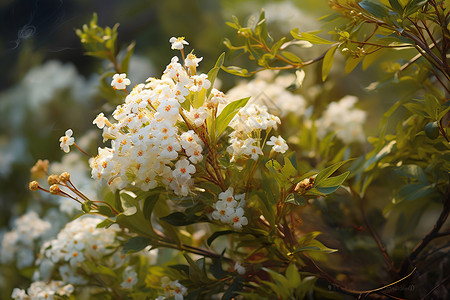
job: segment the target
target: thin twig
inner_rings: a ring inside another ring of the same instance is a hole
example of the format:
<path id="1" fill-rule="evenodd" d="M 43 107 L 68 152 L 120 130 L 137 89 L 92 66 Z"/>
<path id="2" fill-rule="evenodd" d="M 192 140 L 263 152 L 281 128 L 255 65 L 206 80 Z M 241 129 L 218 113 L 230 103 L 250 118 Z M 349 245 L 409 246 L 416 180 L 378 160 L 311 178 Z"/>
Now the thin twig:
<path id="1" fill-rule="evenodd" d="M 353 195 L 357 200 L 359 204 L 359 208 L 366 228 L 367 228 L 371 236 L 372 236 L 376 243 L 388 267 L 388 271 L 392 273 L 397 274 L 394 264 L 390 258 L 386 250 L 386 248 L 383 242 L 378 236 L 374 230 L 369 223 L 367 217 L 366 217 L 363 205 L 364 199 L 360 197 L 360 195 L 352 188 L 351 187 L 351 191 Z"/>
<path id="2" fill-rule="evenodd" d="M 447 219 L 449 215 L 450 211 L 450 184 L 449 186 L 444 200 L 443 209 L 438 219 L 433 227 L 425 236 L 416 246 L 408 256 L 403 260 L 400 270 L 400 274 L 404 274 L 408 268 L 410 264 L 413 264 L 416 258 L 421 251 L 434 239 L 441 236 L 439 233 L 439 231 Z"/>

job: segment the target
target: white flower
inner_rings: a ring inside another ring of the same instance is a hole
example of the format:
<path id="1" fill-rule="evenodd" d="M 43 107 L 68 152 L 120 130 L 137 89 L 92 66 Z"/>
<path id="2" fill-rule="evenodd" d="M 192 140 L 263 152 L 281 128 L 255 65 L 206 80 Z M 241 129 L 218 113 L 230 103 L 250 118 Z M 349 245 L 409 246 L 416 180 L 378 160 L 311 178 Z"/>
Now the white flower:
<path id="1" fill-rule="evenodd" d="M 186 159 L 180 159 L 175 165 L 175 169 L 172 174 L 176 178 L 181 178 L 182 180 L 183 181 L 188 179 L 191 177 L 190 174 L 194 174 L 196 170 L 195 166 L 189 163 L 190 162 Z"/>
<path id="2" fill-rule="evenodd" d="M 204 107 L 200 107 L 197 109 L 192 109 L 188 112 L 186 114 L 190 121 L 191 120 L 197 128 L 204 124 L 205 121 L 208 115 L 208 114 L 205 108 Z"/>
<path id="3" fill-rule="evenodd" d="M 103 113 L 101 113 L 94 119 L 93 124 L 98 125 L 96 126 L 100 129 L 103 129 L 105 125 L 109 123 L 107 118 L 105 117 Z"/>
<path id="4" fill-rule="evenodd" d="M 243 275 L 247 272 L 246 271 L 244 267 L 239 263 L 241 262 L 235 262 L 234 269 L 238 274 Z"/>
<path id="5" fill-rule="evenodd" d="M 182 300 L 184 299 L 183 295 L 185 295 L 187 291 L 187 288 L 182 285 L 177 281 L 179 280 L 172 281 L 167 277 L 163 277 L 161 280 L 163 289 L 166 297 L 175 296 L 173 297 L 177 300 Z"/>
<path id="6" fill-rule="evenodd" d="M 180 50 L 184 48 L 184 45 L 189 45 L 189 44 L 185 39 L 184 37 L 180 37 L 176 38 L 175 37 L 171 37 L 169 41 L 171 44 L 171 49 L 176 50 Z"/>
<path id="7" fill-rule="evenodd" d="M 277 137 L 273 136 L 269 139 L 271 140 L 267 142 L 267 145 L 271 145 L 273 146 L 272 148 L 275 152 L 284 153 L 288 150 L 288 146 L 285 140 L 280 136 Z"/>
<path id="8" fill-rule="evenodd" d="M 206 78 L 208 78 L 206 74 L 202 74 L 198 75 L 194 75 L 190 77 L 193 79 L 194 83 L 190 88 L 190 91 L 194 92 L 198 92 L 202 90 L 203 88 L 208 89 L 211 87 L 211 82 Z"/>
<path id="9" fill-rule="evenodd" d="M 239 207 L 238 207 L 234 213 L 230 215 L 230 218 L 234 228 L 239 229 L 241 229 L 243 225 L 247 225 L 248 223 L 248 219 L 244 216 L 244 212 L 243 208 Z"/>
<path id="10" fill-rule="evenodd" d="M 227 207 L 233 207 L 233 208 L 237 206 L 237 202 L 233 196 L 234 190 L 232 187 L 229 187 L 226 191 L 219 194 L 218 197 L 220 200 L 224 201 L 227 205 Z"/>
<path id="11" fill-rule="evenodd" d="M 12 291 L 11 298 L 12 298 L 16 300 L 22 300 L 27 299 L 29 298 L 24 289 L 14 288 L 13 293 Z"/>
<path id="12" fill-rule="evenodd" d="M 113 86 L 113 88 L 118 90 L 122 90 L 126 88 L 126 86 L 130 85 L 131 81 L 127 78 L 125 73 L 121 73 L 123 74 L 115 74 L 111 83 L 111 86 Z"/>
<path id="13" fill-rule="evenodd" d="M 251 158 L 252 159 L 256 161 L 260 157 L 258 156 L 263 154 L 263 153 L 261 149 L 258 145 L 252 145 L 257 142 L 253 138 L 249 138 L 244 141 L 245 146 L 243 147 L 244 151 L 244 154 L 249 155 Z"/>
<path id="14" fill-rule="evenodd" d="M 228 224 L 231 220 L 230 216 L 234 213 L 234 208 L 227 205 L 229 204 L 225 201 L 217 201 L 215 204 L 215 211 L 213 211 L 212 215 L 211 215 L 213 219 L 218 220 L 219 220 L 223 223 Z"/>
<path id="15" fill-rule="evenodd" d="M 198 58 L 193 54 L 191 53 L 189 54 L 188 54 L 185 60 L 185 63 L 186 67 L 198 67 L 198 63 L 203 59 L 202 57 Z"/>
<path id="16" fill-rule="evenodd" d="M 73 145 L 74 143 L 74 138 L 72 137 L 73 131 L 70 129 L 69 129 L 65 132 L 65 136 L 63 136 L 58 140 L 61 142 L 60 145 L 61 149 L 66 153 L 68 153 L 70 150 L 69 146 Z"/>
<path id="17" fill-rule="evenodd" d="M 123 274 L 123 278 L 124 280 L 121 284 L 122 287 L 126 289 L 131 289 L 137 282 L 138 281 L 137 274 L 134 270 L 132 266 L 128 266 L 125 270 Z"/>

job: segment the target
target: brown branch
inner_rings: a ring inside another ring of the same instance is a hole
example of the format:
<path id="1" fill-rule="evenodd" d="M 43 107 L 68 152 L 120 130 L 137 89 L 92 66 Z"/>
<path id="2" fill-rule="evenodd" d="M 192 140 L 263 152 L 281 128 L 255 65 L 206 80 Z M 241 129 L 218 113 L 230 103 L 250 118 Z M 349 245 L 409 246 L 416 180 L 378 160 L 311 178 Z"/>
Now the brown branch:
<path id="1" fill-rule="evenodd" d="M 410 264 L 413 264 L 416 258 L 422 250 L 424 250 L 429 243 L 434 239 L 442 236 L 439 231 L 447 219 L 449 215 L 450 211 L 450 185 L 449 185 L 444 201 L 443 205 L 443 209 L 438 219 L 433 227 L 425 236 L 416 246 L 408 256 L 403 261 L 400 268 L 400 274 L 405 274 Z"/>
<path id="2" fill-rule="evenodd" d="M 352 188 L 351 187 L 351 191 L 354 198 L 356 198 L 359 204 L 359 208 L 366 228 L 367 228 L 370 234 L 376 243 L 388 267 L 388 271 L 392 274 L 396 276 L 397 275 L 397 271 L 393 263 L 388 254 L 385 246 L 383 242 L 378 236 L 375 231 L 371 226 L 368 221 L 367 217 L 366 217 L 363 205 L 364 199 L 360 197 L 360 195 Z"/>

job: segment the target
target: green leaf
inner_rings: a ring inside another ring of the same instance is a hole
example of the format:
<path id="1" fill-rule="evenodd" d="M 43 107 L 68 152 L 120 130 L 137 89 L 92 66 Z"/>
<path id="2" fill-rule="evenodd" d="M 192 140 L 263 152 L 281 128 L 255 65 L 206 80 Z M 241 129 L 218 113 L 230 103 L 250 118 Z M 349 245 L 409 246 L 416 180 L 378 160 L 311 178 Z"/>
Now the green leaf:
<path id="1" fill-rule="evenodd" d="M 134 52 L 135 44 L 137 44 L 133 41 L 127 48 L 126 50 L 126 54 L 121 62 L 121 69 L 120 71 L 124 73 L 128 73 L 129 69 L 129 64 L 131 57 Z"/>
<path id="2" fill-rule="evenodd" d="M 285 163 L 282 169 L 281 170 L 282 174 L 288 178 L 295 177 L 293 176 L 297 175 L 297 171 L 295 167 L 293 165 L 291 161 L 288 157 L 285 157 L 284 160 Z"/>
<path id="3" fill-rule="evenodd" d="M 319 172 L 315 179 L 314 187 L 315 186 L 320 186 L 323 180 L 327 179 L 329 177 L 338 169 L 344 164 L 350 161 L 351 159 L 343 161 L 334 164 Z"/>
<path id="4" fill-rule="evenodd" d="M 210 95 L 214 85 L 214 83 L 217 77 L 218 72 L 222 67 L 224 62 L 225 56 L 225 52 L 223 52 L 219 57 L 216 62 L 215 66 L 209 71 L 207 75 L 208 79 L 211 83 L 211 84 L 210 88 L 206 91 L 206 97 L 207 99 Z M 197 108 L 204 104 L 202 103 L 193 103 L 193 107 L 196 108 Z"/>
<path id="5" fill-rule="evenodd" d="M 332 193 L 337 190 L 342 183 L 343 183 L 350 173 L 349 171 L 334 177 L 330 177 L 325 179 L 321 181 L 319 185 L 315 185 L 314 187 L 320 192 L 324 194 L 328 194 Z"/>
<path id="6" fill-rule="evenodd" d="M 145 218 L 149 221 L 151 220 L 151 216 L 154 208 L 156 204 L 160 197 L 160 191 L 158 191 L 156 192 L 151 194 L 145 198 L 143 208 L 143 214 Z"/>
<path id="7" fill-rule="evenodd" d="M 428 0 L 410 0 L 404 9 L 405 13 L 405 16 L 408 16 L 414 13 L 424 6 L 426 3 L 427 5 Z"/>
<path id="8" fill-rule="evenodd" d="M 417 102 L 411 102 L 409 103 L 405 103 L 404 106 L 412 113 L 426 118 L 430 116 L 428 114 L 423 103 Z"/>
<path id="9" fill-rule="evenodd" d="M 276 55 L 281 46 L 285 43 L 286 37 L 284 37 L 282 38 L 271 47 L 271 51 L 270 51 L 272 55 Z"/>
<path id="10" fill-rule="evenodd" d="M 306 204 L 306 200 L 304 197 L 294 193 L 292 193 L 288 195 L 285 201 L 285 202 L 293 204 L 299 206 L 305 206 Z"/>
<path id="11" fill-rule="evenodd" d="M 96 228 L 108 228 L 115 223 L 109 219 L 104 219 L 103 221 L 98 224 L 97 224 Z"/>
<path id="12" fill-rule="evenodd" d="M 298 287 L 301 283 L 301 279 L 295 263 L 291 262 L 286 271 L 285 275 L 288 280 L 289 286 L 290 288 L 294 288 Z"/>
<path id="13" fill-rule="evenodd" d="M 387 9 L 383 6 L 367 0 L 364 0 L 358 3 L 360 7 L 361 7 L 368 12 L 374 16 L 380 19 L 384 19 L 384 18 L 388 17 L 389 14 Z"/>
<path id="14" fill-rule="evenodd" d="M 209 220 L 206 217 L 202 216 L 191 215 L 187 215 L 181 212 L 175 212 L 171 214 L 164 217 L 161 217 L 160 220 L 164 221 L 174 226 L 185 226 L 190 225 L 196 223 L 205 222 Z"/>
<path id="15" fill-rule="evenodd" d="M 379 58 L 384 55 L 387 50 L 386 48 L 382 48 L 384 49 L 380 49 L 373 53 L 365 55 L 365 57 L 362 63 L 362 69 L 365 70 Z"/>
<path id="16" fill-rule="evenodd" d="M 142 250 L 148 246 L 151 245 L 153 240 L 148 238 L 137 236 L 138 237 L 133 237 L 128 240 L 124 246 L 122 252 L 127 253 L 132 252 L 130 253 L 138 252 Z"/>
<path id="17" fill-rule="evenodd" d="M 303 62 L 300 58 L 291 52 L 287 51 L 282 51 L 279 53 L 290 61 L 295 64 L 302 64 Z"/>
<path id="18" fill-rule="evenodd" d="M 334 41 L 330 41 L 322 38 L 310 33 L 302 32 L 300 33 L 298 28 L 294 28 L 296 29 L 291 30 L 291 34 L 295 39 L 304 40 L 309 42 L 313 44 L 331 44 L 335 43 Z"/>
<path id="19" fill-rule="evenodd" d="M 207 245 L 210 246 L 211 246 L 212 242 L 217 238 L 221 236 L 233 233 L 235 232 L 231 230 L 225 230 L 223 231 L 217 231 L 212 234 L 207 240 Z"/>
<path id="20" fill-rule="evenodd" d="M 398 0 L 389 0 L 389 3 L 394 10 L 400 14 L 403 12 L 403 8 L 401 4 Z"/>
<path id="21" fill-rule="evenodd" d="M 322 80 L 325 81 L 331 69 L 333 62 L 335 52 L 338 46 L 339 45 L 335 45 L 328 50 L 324 57 L 322 65 Z"/>
<path id="22" fill-rule="evenodd" d="M 351 57 L 348 58 L 345 64 L 345 71 L 347 74 L 351 72 L 359 63 L 362 59 L 363 61 L 364 56 L 363 56 L 355 58 Z"/>
<path id="23" fill-rule="evenodd" d="M 425 96 L 425 100 L 426 110 L 430 117 L 435 121 L 437 121 L 439 117 L 439 112 L 441 105 L 439 101 L 436 97 L 431 94 L 427 93 Z"/>
<path id="24" fill-rule="evenodd" d="M 92 273 L 97 274 L 105 275 L 113 278 L 117 278 L 118 277 L 116 273 L 111 269 L 105 266 L 98 264 L 95 263 L 89 260 L 84 260 L 83 263 L 89 268 Z"/>
<path id="25" fill-rule="evenodd" d="M 244 77 L 248 77 L 252 75 L 250 74 L 249 73 L 247 69 L 245 69 L 235 66 L 231 66 L 227 67 L 226 66 L 222 66 L 222 69 L 226 72 L 235 75 Z"/>
<path id="26" fill-rule="evenodd" d="M 231 121 L 241 108 L 245 106 L 249 100 L 250 98 L 251 97 L 247 97 L 230 103 L 222 110 L 221 114 L 217 117 L 216 122 L 216 126 L 215 131 L 216 133 L 216 137 L 219 137 L 225 130 L 228 126 Z"/>
<path id="27" fill-rule="evenodd" d="M 233 281 L 229 287 L 225 292 L 222 297 L 221 300 L 229 300 L 234 299 L 243 288 L 243 279 L 241 276 L 237 276 Z"/>
<path id="28" fill-rule="evenodd" d="M 218 259 L 212 259 L 213 263 L 210 265 L 210 269 L 209 269 L 212 275 L 217 279 L 222 279 L 226 277 L 228 273 L 229 272 L 224 271 L 222 265 L 222 261 L 223 261 L 222 257 L 223 253 L 222 254 Z"/>

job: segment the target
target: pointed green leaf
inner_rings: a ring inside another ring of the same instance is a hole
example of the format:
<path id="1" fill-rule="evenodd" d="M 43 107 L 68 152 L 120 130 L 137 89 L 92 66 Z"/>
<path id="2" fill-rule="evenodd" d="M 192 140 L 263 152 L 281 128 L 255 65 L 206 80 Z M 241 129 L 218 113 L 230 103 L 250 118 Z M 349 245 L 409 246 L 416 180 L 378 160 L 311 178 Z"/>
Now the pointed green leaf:
<path id="1" fill-rule="evenodd" d="M 302 64 L 303 62 L 300 58 L 291 52 L 287 51 L 282 51 L 279 53 L 290 61 L 295 64 Z"/>
<path id="2" fill-rule="evenodd" d="M 388 17 L 388 10 L 383 6 L 367 0 L 364 0 L 358 3 L 360 7 L 361 7 L 368 12 L 374 16 L 380 19 L 384 19 L 384 18 Z"/>
<path id="3" fill-rule="evenodd" d="M 216 137 L 219 137 L 225 130 L 228 126 L 231 121 L 241 108 L 245 106 L 249 100 L 250 98 L 251 97 L 247 97 L 230 103 L 222 110 L 221 114 L 217 117 L 216 122 L 216 127 L 215 129 L 216 133 Z"/>
<path id="4" fill-rule="evenodd" d="M 321 181 L 319 185 L 315 185 L 315 188 L 320 192 L 324 194 L 328 194 L 332 193 L 338 189 L 339 187 L 345 180 L 348 176 L 350 172 L 348 171 L 344 173 L 334 177 L 330 177 L 325 179 Z"/>
<path id="5" fill-rule="evenodd" d="M 322 80 L 325 81 L 331 69 L 333 62 L 335 52 L 338 46 L 339 45 L 335 45 L 328 50 L 324 57 L 322 65 Z"/>
<path id="6" fill-rule="evenodd" d="M 319 172 L 315 179 L 314 187 L 315 186 L 320 186 L 321 182 L 329 177 L 338 169 L 344 164 L 350 161 L 351 159 L 336 163 Z"/>
<path id="7" fill-rule="evenodd" d="M 299 32 L 298 28 L 291 30 L 291 34 L 295 39 L 304 40 L 309 42 L 313 44 L 332 44 L 335 42 L 327 40 L 317 36 L 314 34 L 303 32 Z"/>
<path id="8" fill-rule="evenodd" d="M 217 231 L 212 234 L 207 240 L 207 245 L 210 246 L 211 246 L 212 242 L 217 238 L 223 235 L 225 235 L 233 233 L 235 231 L 229 230 L 226 230 L 222 231 Z"/>

